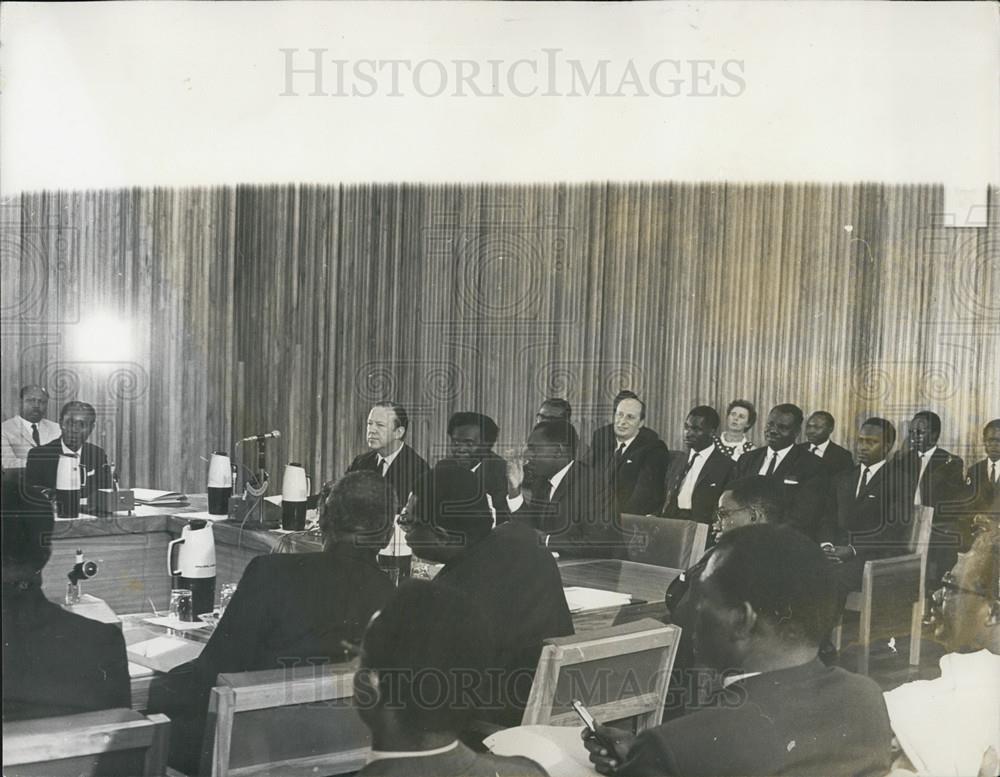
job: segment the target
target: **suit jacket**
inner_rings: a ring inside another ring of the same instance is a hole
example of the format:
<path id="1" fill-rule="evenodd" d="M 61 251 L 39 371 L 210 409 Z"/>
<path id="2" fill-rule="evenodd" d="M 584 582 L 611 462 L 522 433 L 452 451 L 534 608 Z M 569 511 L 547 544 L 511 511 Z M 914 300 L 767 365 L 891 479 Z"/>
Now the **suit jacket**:
<path id="1" fill-rule="evenodd" d="M 580 456 L 579 458 L 592 466 L 606 461 L 617 447 L 613 424 L 606 424 L 594 430 L 592 434 L 590 449 L 586 457 Z M 647 443 L 653 440 L 660 440 L 658 432 L 644 425 L 639 431 L 636 438 L 636 443 L 640 442 Z"/>
<path id="2" fill-rule="evenodd" d="M 446 564 L 434 579 L 435 584 L 450 586 L 463 592 L 475 601 L 493 628 L 491 642 L 496 648 L 488 667 L 502 670 L 506 676 L 517 678 L 512 682 L 503 684 L 508 693 L 502 700 L 503 711 L 497 715 L 498 722 L 514 725 L 520 722 L 544 639 L 574 634 L 573 623 L 566 601 L 558 568 L 549 550 L 539 543 L 537 533 L 522 523 L 514 521 L 499 526 L 458 558 Z"/>
<path id="3" fill-rule="evenodd" d="M 621 457 L 616 456 L 617 441 L 612 433 L 609 440 L 602 438 L 599 448 L 591 449 L 592 468 L 596 472 L 603 471 L 614 496 L 618 512 L 646 515 L 657 512 L 664 502 L 664 481 L 669 455 L 667 448 L 654 432 L 643 427 Z"/>
<path id="4" fill-rule="evenodd" d="M 56 488 L 56 479 L 59 459 L 63 452 L 61 436 L 46 444 L 30 450 L 28 454 L 24 480 L 29 485 L 52 489 Z M 111 487 L 110 474 L 107 467 L 107 458 L 103 449 L 84 441 L 79 452 L 80 462 L 86 473 L 86 483 L 81 490 L 81 497 L 90 499 L 98 489 Z"/>
<path id="5" fill-rule="evenodd" d="M 131 706 L 130 683 L 125 645 L 121 630 L 112 625 L 97 622 L 67 611 L 45 598 L 37 584 L 31 584 L 25 591 L 4 582 L 2 606 L 3 638 L 3 721 L 64 715 Z"/>
<path id="6" fill-rule="evenodd" d="M 993 484 L 990 479 L 990 460 L 986 458 L 970 466 L 966 480 L 967 494 L 969 505 L 969 512 L 973 513 L 988 512 L 995 513 L 1000 512 L 1000 484 Z M 996 462 L 999 471 L 1000 469 L 1000 462 Z"/>
<path id="7" fill-rule="evenodd" d="M 710 453 L 698 476 L 692 495 L 691 510 L 689 514 L 683 515 L 676 505 L 676 498 L 684 479 L 681 476 L 685 469 L 690 451 L 672 452 L 670 462 L 665 479 L 665 498 L 661 508 L 665 517 L 676 518 L 685 518 L 707 524 L 712 523 L 714 514 L 720 496 L 731 479 L 736 462 L 716 448 L 712 448 Z"/>
<path id="8" fill-rule="evenodd" d="M 854 461 L 853 456 L 850 451 L 830 440 L 825 451 L 824 456 L 820 457 L 815 454 L 810 454 L 815 456 L 824 464 L 828 475 L 832 476 L 849 469 L 854 466 Z M 801 443 L 796 447 L 802 447 L 806 453 L 810 453 L 811 444 L 807 442 Z"/>
<path id="9" fill-rule="evenodd" d="M 879 777 L 889 772 L 892 733 L 881 690 L 873 680 L 835 667 L 826 667 L 817 659 L 800 666 L 765 673 L 737 681 L 718 694 L 716 707 L 698 710 L 641 733 L 617 773 L 626 777 L 664 777 L 671 774 L 686 777 L 708 777 L 769 775 Z"/>
<path id="10" fill-rule="evenodd" d="M 208 644 L 197 659 L 176 668 L 164 677 L 155 679 L 150 691 L 149 712 L 165 712 L 172 720 L 170 763 L 187 774 L 197 773 L 209 694 L 218 674 L 288 667 L 304 663 L 347 660 L 342 641 L 358 644 L 371 615 L 385 604 L 395 591 L 392 581 L 377 567 L 376 548 L 364 548 L 345 543 L 333 545 L 327 552 L 296 554 L 272 554 L 252 559 Z"/>
<path id="11" fill-rule="evenodd" d="M 816 540 L 822 524 L 828 498 L 829 480 L 827 469 L 822 460 L 801 446 L 794 445 L 777 467 L 771 477 L 784 482 L 789 511 L 789 522 L 808 536 Z M 757 475 L 765 460 L 770 448 L 762 447 L 742 455 L 735 466 L 733 479 Z"/>
<path id="12" fill-rule="evenodd" d="M 415 757 L 402 755 L 394 758 L 381 758 L 368 764 L 358 773 L 358 777 L 547 777 L 545 770 L 535 762 L 525 757 L 504 757 L 486 753 L 476 753 L 460 742 L 455 749 L 431 756 Z"/>
<path id="13" fill-rule="evenodd" d="M 910 523 L 901 521 L 912 512 L 901 513 L 896 503 L 900 492 L 893 480 L 895 472 L 886 462 L 870 479 L 867 485 L 855 497 L 855 492 L 863 470 L 861 464 L 834 477 L 830 491 L 831 496 L 820 540 L 838 545 L 853 545 L 856 556 L 838 567 L 838 574 L 849 590 L 860 590 L 864 563 L 868 560 L 905 554 L 905 541 Z"/>
<path id="14" fill-rule="evenodd" d="M 404 506 L 417 481 L 429 472 L 429 467 L 424 459 L 408 445 L 404 443 L 397 456 L 389 467 L 385 478 L 394 489 L 397 499 L 397 512 Z M 378 451 L 371 450 L 354 458 L 347 472 L 364 471 L 371 471 L 378 472 Z"/>
<path id="15" fill-rule="evenodd" d="M 525 523 L 547 537 L 549 549 L 567 556 L 625 558 L 625 538 L 620 521 L 620 516 L 614 506 L 612 493 L 603 473 L 595 472 L 585 464 L 575 461 L 547 502 L 533 494 L 534 501 L 526 501 L 510 518 Z"/>
<path id="16" fill-rule="evenodd" d="M 964 477 L 964 464 L 961 458 L 941 448 L 937 448 L 932 455 L 919 484 L 922 505 L 935 508 L 934 524 L 956 518 L 956 508 L 964 502 L 967 494 Z M 892 462 L 902 490 L 900 498 L 912 506 L 917 487 L 917 482 L 920 472 L 920 459 L 918 453 L 911 449 L 895 457 Z"/>
<path id="17" fill-rule="evenodd" d="M 6 420 L 0 426 L 0 453 L 2 453 L 2 466 L 4 470 L 16 469 L 26 467 L 27 453 L 36 446 L 29 430 L 25 428 L 23 419 L 19 415 Z M 40 444 L 44 445 L 61 436 L 61 427 L 57 423 L 43 418 L 37 423 L 39 434 Z"/>
<path id="18" fill-rule="evenodd" d="M 509 518 L 509 513 L 503 507 L 507 494 L 507 463 L 505 459 L 491 451 L 488 455 L 483 458 L 474 473 L 477 477 L 483 493 L 489 494 L 497 514 L 497 521 L 501 522 Z M 445 465 L 463 466 L 453 459 L 446 458 L 438 461 L 438 466 Z"/>

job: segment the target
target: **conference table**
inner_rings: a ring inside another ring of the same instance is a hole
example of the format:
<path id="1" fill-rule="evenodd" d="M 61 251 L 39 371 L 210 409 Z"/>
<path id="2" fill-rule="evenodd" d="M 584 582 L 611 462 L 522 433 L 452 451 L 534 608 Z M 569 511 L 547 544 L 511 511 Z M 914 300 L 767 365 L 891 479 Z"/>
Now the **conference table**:
<path id="1" fill-rule="evenodd" d="M 170 628 L 165 621 L 155 621 L 155 615 L 168 612 L 171 581 L 167 564 L 167 543 L 179 537 L 188 520 L 205 517 L 207 502 L 205 495 L 190 495 L 188 508 L 139 507 L 131 513 L 57 521 L 52 543 L 53 553 L 43 580 L 43 590 L 51 600 L 62 601 L 66 579 L 59 573 L 71 570 L 77 550 L 82 550 L 86 559 L 99 562 L 99 575 L 81 584 L 85 593 L 101 598 L 119 615 L 127 646 L 163 637 L 187 642 L 170 660 L 194 658 L 211 635 L 212 625 L 201 628 Z M 660 619 L 665 613 L 664 592 L 681 570 L 621 560 L 561 558 L 557 561 L 564 587 L 578 594 L 594 594 L 592 604 L 583 603 L 572 613 L 576 632 L 590 631 L 649 617 Z M 217 590 L 226 582 L 237 582 L 252 557 L 275 552 L 319 552 L 323 545 L 318 533 L 245 528 L 228 521 L 213 521 L 217 567 Z M 150 685 L 159 664 L 151 659 L 142 666 L 132 663 L 133 708 L 144 709 Z M 614 603 L 602 603 L 600 591 L 620 595 Z"/>

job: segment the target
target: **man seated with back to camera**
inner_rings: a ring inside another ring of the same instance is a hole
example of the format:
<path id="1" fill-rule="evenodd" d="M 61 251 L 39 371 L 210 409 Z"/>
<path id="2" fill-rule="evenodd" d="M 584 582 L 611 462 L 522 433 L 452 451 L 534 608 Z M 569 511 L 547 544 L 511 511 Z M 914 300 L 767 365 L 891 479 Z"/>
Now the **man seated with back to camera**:
<path id="1" fill-rule="evenodd" d="M 453 463 L 474 473 L 480 481 L 482 489 L 489 499 L 490 507 L 496 519 L 495 505 L 503 503 L 507 492 L 506 460 L 494 452 L 493 448 L 499 436 L 499 430 L 494 420 L 488 416 L 474 412 L 459 412 L 453 414 L 448 421 L 447 433 L 449 438 L 448 457 L 438 463 Z"/>
<path id="2" fill-rule="evenodd" d="M 23 486 L 18 472 L 4 474 L 0 520 L 2 524 L 3 586 L 2 598 L 3 652 L 3 721 L 73 714 L 112 708 L 130 708 L 130 684 L 124 639 L 119 628 L 74 614 L 47 600 L 41 589 L 42 570 L 51 556 L 51 539 L 54 526 L 53 506 L 38 490 Z"/>
<path id="3" fill-rule="evenodd" d="M 585 742 L 599 773 L 624 775 L 683 775 L 687 777 L 734 775 L 884 775 L 889 771 L 891 738 L 888 717 L 880 689 L 872 680 L 820 663 L 818 646 L 833 625 L 837 599 L 836 584 L 825 556 L 816 544 L 790 527 L 755 525 L 724 532 L 691 590 L 694 603 L 693 643 L 697 662 L 728 675 L 715 704 L 636 735 L 600 725 L 597 738 L 585 732 Z"/>
<path id="4" fill-rule="evenodd" d="M 697 708 L 711 692 L 714 684 L 721 682 L 714 672 L 695 665 L 692 641 L 692 630 L 694 622 L 693 600 L 688 596 L 692 582 L 704 569 L 714 549 L 712 545 L 696 563 L 672 581 L 666 590 L 665 601 L 668 613 L 667 622 L 680 626 L 682 631 L 671 677 L 671 686 L 665 713 L 665 719 L 673 718 Z M 773 479 L 759 476 L 749 476 L 728 483 L 719 498 L 712 530 L 714 542 L 726 532 L 743 526 L 768 524 L 781 525 L 788 523 L 788 509 L 783 486 Z"/>
<path id="5" fill-rule="evenodd" d="M 526 702 L 544 638 L 572 635 L 573 626 L 557 565 L 532 528 L 520 522 L 503 523 L 494 530 L 485 497 L 474 474 L 453 465 L 440 464 L 419 482 L 401 520 L 407 542 L 417 557 L 444 564 L 433 583 L 458 589 L 470 596 L 491 625 L 492 659 L 485 664 L 494 670 L 495 685 L 489 718 L 509 726 L 518 724 Z"/>
<path id="6" fill-rule="evenodd" d="M 395 589 L 389 577 L 377 567 L 376 554 L 388 541 L 394 514 L 394 495 L 383 479 L 372 471 L 348 474 L 321 494 L 319 523 L 325 539 L 323 553 L 268 554 L 252 559 L 206 647 L 197 659 L 176 668 L 151 688 L 149 709 L 172 717 L 170 765 L 190 774 L 198 770 L 209 693 L 218 674 L 293 667 L 305 662 L 342 662 L 351 658 L 349 646 L 358 644 L 370 616 L 390 598 Z"/>
<path id="7" fill-rule="evenodd" d="M 551 550 L 566 556 L 620 558 L 625 556 L 624 536 L 609 485 L 601 475 L 576 459 L 577 435 L 572 425 L 563 420 L 539 423 L 532 431 L 520 456 L 508 462 L 508 491 L 504 506 L 513 520 L 525 523 L 539 532 L 541 542 Z"/>
<path id="8" fill-rule="evenodd" d="M 545 771 L 532 760 L 472 752 L 458 738 L 469 719 L 479 716 L 483 697 L 482 684 L 490 651 L 490 624 L 479 603 L 453 587 L 412 580 L 403 582 L 394 598 L 374 616 L 364 635 L 359 667 L 354 678 L 354 705 L 372 733 L 372 753 L 358 777 L 545 777 Z"/>

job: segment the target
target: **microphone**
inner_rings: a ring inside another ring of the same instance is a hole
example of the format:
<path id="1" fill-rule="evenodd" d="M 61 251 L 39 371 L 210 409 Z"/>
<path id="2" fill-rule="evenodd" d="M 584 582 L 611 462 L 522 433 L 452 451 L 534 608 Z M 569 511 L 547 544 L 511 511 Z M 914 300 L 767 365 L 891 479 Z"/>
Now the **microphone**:
<path id="1" fill-rule="evenodd" d="M 239 443 L 250 442 L 258 442 L 274 438 L 280 438 L 281 434 L 277 429 L 270 432 L 246 437 L 238 441 Z"/>

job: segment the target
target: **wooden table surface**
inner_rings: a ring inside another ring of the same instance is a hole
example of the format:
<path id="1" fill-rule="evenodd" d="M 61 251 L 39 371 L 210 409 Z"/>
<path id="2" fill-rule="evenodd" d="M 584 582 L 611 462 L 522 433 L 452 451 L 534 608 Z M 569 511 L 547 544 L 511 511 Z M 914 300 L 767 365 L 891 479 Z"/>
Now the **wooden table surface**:
<path id="1" fill-rule="evenodd" d="M 681 574 L 682 570 L 621 560 L 595 559 L 568 559 L 557 562 L 564 587 L 577 586 L 630 594 L 636 601 L 632 604 L 573 613 L 574 626 L 577 633 L 629 622 L 648 617 L 662 619 L 666 612 L 664 595 L 669 584 Z"/>

